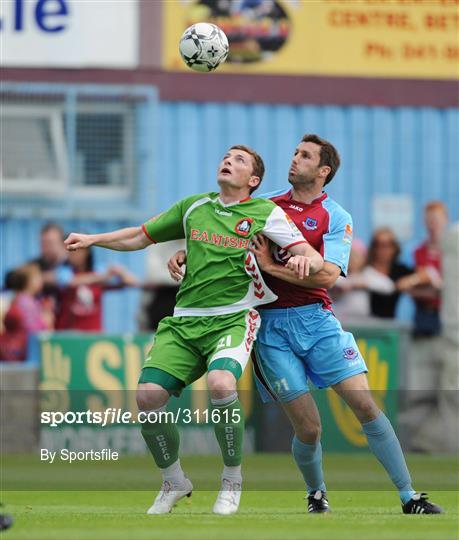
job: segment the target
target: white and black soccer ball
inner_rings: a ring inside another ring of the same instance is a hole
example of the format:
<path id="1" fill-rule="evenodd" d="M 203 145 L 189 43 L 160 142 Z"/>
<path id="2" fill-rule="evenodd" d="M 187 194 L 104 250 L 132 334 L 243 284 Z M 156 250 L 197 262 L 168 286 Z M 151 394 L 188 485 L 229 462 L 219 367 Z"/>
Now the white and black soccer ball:
<path id="1" fill-rule="evenodd" d="M 193 70 L 201 72 L 209 72 L 214 70 L 222 63 L 226 60 L 229 50 L 228 40 L 224 32 L 216 25 L 209 23 L 201 22 L 193 25 L 186 29 L 180 40 L 179 49 L 181 55 L 186 65 Z"/>

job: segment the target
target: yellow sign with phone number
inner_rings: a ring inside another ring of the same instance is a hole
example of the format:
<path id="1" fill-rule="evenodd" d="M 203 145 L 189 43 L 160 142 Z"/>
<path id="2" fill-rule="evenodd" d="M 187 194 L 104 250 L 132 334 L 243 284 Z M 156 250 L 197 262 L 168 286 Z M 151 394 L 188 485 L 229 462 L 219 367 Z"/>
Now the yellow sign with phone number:
<path id="1" fill-rule="evenodd" d="M 178 47 L 180 37 L 187 26 L 197 22 L 212 22 L 224 30 L 230 40 L 230 56 L 227 62 L 218 68 L 218 72 L 235 73 L 373 77 L 439 79 L 459 79 L 459 0 L 280 0 L 268 4 L 255 1 L 225 2 L 225 6 L 206 0 L 173 0 L 163 3 L 163 65 L 166 70 L 183 71 L 188 69 L 180 58 Z"/>

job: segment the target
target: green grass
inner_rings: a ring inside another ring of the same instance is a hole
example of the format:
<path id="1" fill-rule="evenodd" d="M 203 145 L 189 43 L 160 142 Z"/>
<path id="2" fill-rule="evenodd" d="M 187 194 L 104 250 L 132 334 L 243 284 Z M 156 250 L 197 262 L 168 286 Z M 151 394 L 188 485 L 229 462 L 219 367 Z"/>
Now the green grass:
<path id="1" fill-rule="evenodd" d="M 98 491 L 83 488 L 90 483 L 91 467 L 68 465 L 66 471 L 73 470 L 73 475 L 59 483 L 56 478 L 49 483 L 43 482 L 39 491 L 21 490 L 27 481 L 27 472 L 36 472 L 31 480 L 35 488 L 40 479 L 36 469 L 27 466 L 27 457 L 7 457 L 3 459 L 3 469 L 9 471 L 8 487 L 14 487 L 14 475 L 23 474 L 17 478 L 16 489 L 2 492 L 5 510 L 14 516 L 15 525 L 3 535 L 4 539 L 45 540 L 133 540 L 154 539 L 255 540 L 308 538 L 322 540 L 413 540 L 450 540 L 459 538 L 457 479 L 457 460 L 453 458 L 410 456 L 409 461 L 417 489 L 433 489 L 441 485 L 441 490 L 429 492 L 430 498 L 445 508 L 446 514 L 439 516 L 405 516 L 401 514 L 398 496 L 390 487 L 380 467 L 370 455 L 346 456 L 327 455 L 325 460 L 330 503 L 333 512 L 329 515 L 307 515 L 302 484 L 288 454 L 246 456 L 244 468 L 244 481 L 250 489 L 244 491 L 239 514 L 226 517 L 211 514 L 218 486 L 219 460 L 212 456 L 182 458 L 184 467 L 195 485 L 193 496 L 179 503 L 171 515 L 148 517 L 145 513 L 156 493 L 158 479 L 148 456 L 123 458 L 118 464 L 97 465 L 101 479 L 104 472 L 107 482 L 101 484 Z M 127 490 L 133 484 L 126 479 L 131 474 L 138 483 L 141 491 Z M 64 491 L 58 489 L 75 481 L 80 491 Z M 358 483 L 368 487 L 365 491 L 355 487 Z M 48 475 L 56 465 L 48 465 Z"/>

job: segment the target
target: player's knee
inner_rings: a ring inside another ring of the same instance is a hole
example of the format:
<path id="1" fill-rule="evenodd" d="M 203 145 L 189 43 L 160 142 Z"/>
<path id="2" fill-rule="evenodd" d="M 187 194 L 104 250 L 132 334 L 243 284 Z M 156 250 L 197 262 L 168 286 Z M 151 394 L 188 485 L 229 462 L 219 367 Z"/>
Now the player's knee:
<path id="1" fill-rule="evenodd" d="M 320 441 L 322 430 L 320 423 L 310 423 L 304 424 L 297 425 L 294 426 L 295 435 L 300 441 L 306 444 L 315 444 Z"/>
<path id="2" fill-rule="evenodd" d="M 228 371 L 224 370 L 214 370 L 209 372 L 208 377 L 208 385 L 209 391 L 212 397 L 216 399 L 221 399 L 226 397 L 230 394 L 236 391 L 236 379 L 232 373 Z"/>
<path id="3" fill-rule="evenodd" d="M 140 411 L 145 411 L 157 409 L 164 406 L 167 402 L 170 394 L 164 388 L 157 384 L 153 383 L 143 383 L 138 385 L 136 395 L 137 406 Z"/>
<path id="4" fill-rule="evenodd" d="M 356 415 L 360 422 L 368 422 L 374 420 L 378 415 L 380 411 L 379 407 L 375 403 L 371 397 L 367 397 L 367 398 L 359 400 L 354 403 L 353 410 L 354 414 Z"/>

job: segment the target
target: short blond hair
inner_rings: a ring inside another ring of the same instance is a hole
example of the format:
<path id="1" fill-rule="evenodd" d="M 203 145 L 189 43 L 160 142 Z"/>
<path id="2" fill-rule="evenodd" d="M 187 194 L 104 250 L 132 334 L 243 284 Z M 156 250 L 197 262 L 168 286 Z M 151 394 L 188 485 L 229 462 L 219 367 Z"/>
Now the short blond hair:
<path id="1" fill-rule="evenodd" d="M 425 205 L 424 212 L 426 213 L 434 211 L 438 211 L 442 212 L 445 216 L 448 216 L 448 211 L 446 206 L 443 202 L 438 200 L 433 200 L 435 201 L 431 201 Z"/>

